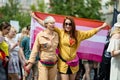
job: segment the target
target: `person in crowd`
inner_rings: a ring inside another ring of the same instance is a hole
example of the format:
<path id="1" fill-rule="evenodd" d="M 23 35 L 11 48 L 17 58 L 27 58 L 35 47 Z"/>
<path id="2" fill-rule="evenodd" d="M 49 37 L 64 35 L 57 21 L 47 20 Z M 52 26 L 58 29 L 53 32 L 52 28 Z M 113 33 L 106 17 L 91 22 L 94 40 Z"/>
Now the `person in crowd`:
<path id="1" fill-rule="evenodd" d="M 118 19 L 117 23 L 114 24 L 114 28 L 115 26 L 114 30 L 111 31 L 110 36 L 110 40 L 108 41 L 110 41 L 107 49 L 108 50 L 106 51 L 111 53 L 111 62 L 110 75 L 110 80 L 120 80 L 120 63 L 119 65 L 120 61 L 120 15 L 119 17 L 119 21 Z"/>
<path id="2" fill-rule="evenodd" d="M 85 72 L 84 65 L 82 63 L 82 59 L 80 59 L 79 62 L 79 71 L 77 72 L 75 80 L 82 80 L 83 76 Z"/>
<path id="3" fill-rule="evenodd" d="M 9 33 L 11 26 L 8 22 L 2 22 L 0 25 L 0 76 L 1 80 L 7 80 L 7 63 L 9 59 L 9 46 L 4 37 L 6 36 L 4 35 L 7 35 Z"/>
<path id="4" fill-rule="evenodd" d="M 112 26 L 111 31 L 118 27 L 119 27 L 120 21 L 120 14 L 118 14 L 117 17 L 117 23 L 116 23 Z"/>
<path id="5" fill-rule="evenodd" d="M 15 38 L 17 42 L 18 40 L 19 43 L 20 48 L 21 46 L 21 42 L 23 38 L 23 37 L 27 36 L 27 30 L 25 26 L 24 28 L 22 28 L 21 32 L 16 34 Z M 21 64 L 20 69 L 22 73 L 21 74 L 21 75 L 23 79 L 24 71 L 22 67 L 24 65 L 21 65 L 25 62 L 19 62 L 20 66 Z M 23 50 L 20 51 L 23 53 Z M 23 55 L 25 58 L 24 54 Z M 22 61 L 21 59 L 20 61 Z M 21 49 L 22 49 L 22 48 L 21 47 Z M 27 63 L 27 60 L 26 61 Z"/>
<path id="6" fill-rule="evenodd" d="M 36 37 L 35 42 L 33 46 L 32 51 L 30 55 L 30 58 L 29 58 L 27 66 L 23 68 L 27 71 L 26 72 L 30 73 L 29 72 L 29 68 L 30 70 L 35 61 L 37 55 L 39 51 L 40 53 L 39 58 L 40 56 L 40 61 L 38 63 L 39 76 L 38 80 L 55 80 L 56 78 L 57 71 L 57 67 L 58 55 L 57 57 L 56 50 L 59 42 L 59 38 L 58 35 L 54 30 L 55 26 L 54 28 L 55 19 L 53 17 L 49 16 L 46 19 L 45 17 L 44 23 L 44 27 L 45 25 L 46 29 L 38 33 Z"/>
<path id="7" fill-rule="evenodd" d="M 81 42 L 82 41 L 91 37 L 101 30 L 102 29 L 106 27 L 108 25 L 105 23 L 99 27 L 92 30 L 86 31 L 76 30 L 76 26 L 74 21 L 72 17 L 66 17 L 63 22 L 63 29 L 60 29 L 56 27 L 55 28 L 54 30 L 58 33 L 60 39 L 59 44 L 59 53 L 58 66 L 58 70 L 60 74 L 61 78 L 61 80 L 75 80 L 76 74 L 78 72 L 79 68 L 79 59 L 77 55 L 77 49 L 79 46 Z M 43 22 L 43 20 L 39 18 L 33 13 L 31 13 L 31 16 L 39 22 L 39 24 L 44 25 Z"/>
<path id="8" fill-rule="evenodd" d="M 5 38 L 8 43 L 9 43 L 10 47 L 9 49 L 10 51 L 9 50 L 10 55 L 8 65 L 8 76 L 9 80 L 20 80 L 21 79 L 20 72 L 21 74 L 20 69 L 19 60 L 24 60 L 23 62 L 25 62 L 25 59 L 22 55 L 24 53 L 20 53 L 23 52 L 20 50 L 23 50 L 19 47 L 19 43 L 14 39 L 16 38 L 14 38 L 17 32 L 17 30 L 13 27 L 11 27 L 10 31 L 6 36 Z M 22 59 L 19 59 L 20 58 Z"/>
<path id="9" fill-rule="evenodd" d="M 98 78 L 99 66 L 100 63 L 95 61 L 93 61 L 93 69 L 92 67 L 94 75 L 93 78 L 93 80 L 97 80 Z"/>
<path id="10" fill-rule="evenodd" d="M 107 52 L 107 49 L 109 44 L 109 40 L 107 40 L 105 45 L 102 58 L 102 62 L 100 63 L 99 70 L 97 78 L 97 80 L 110 80 L 109 76 L 110 78 L 110 68 L 111 60 L 111 56 L 110 52 Z"/>
<path id="11" fill-rule="evenodd" d="M 22 48 L 24 52 L 24 55 L 27 61 L 29 59 L 31 51 L 30 46 L 30 26 L 29 24 L 26 28 L 27 32 L 27 36 L 24 36 L 22 40 L 21 41 L 21 45 L 20 45 Z M 38 80 L 38 68 L 37 67 L 38 57 L 36 57 L 36 62 L 33 64 L 32 69 L 32 73 L 31 72 L 30 75 L 27 75 L 25 71 L 24 76 L 23 80 L 30 80 L 31 78 L 32 77 L 32 80 Z M 33 74 L 33 76 L 31 75 L 32 74 Z"/>
<path id="12" fill-rule="evenodd" d="M 25 26 L 23 29 L 22 27 L 21 33 L 16 34 L 16 38 L 15 36 L 16 41 L 18 41 L 20 45 L 21 43 L 21 41 L 24 36 L 27 36 L 27 30 Z"/>
<path id="13" fill-rule="evenodd" d="M 82 60 L 84 66 L 85 72 L 83 76 L 83 80 L 91 80 L 91 78 L 90 73 L 93 66 L 93 61 L 87 60 Z"/>

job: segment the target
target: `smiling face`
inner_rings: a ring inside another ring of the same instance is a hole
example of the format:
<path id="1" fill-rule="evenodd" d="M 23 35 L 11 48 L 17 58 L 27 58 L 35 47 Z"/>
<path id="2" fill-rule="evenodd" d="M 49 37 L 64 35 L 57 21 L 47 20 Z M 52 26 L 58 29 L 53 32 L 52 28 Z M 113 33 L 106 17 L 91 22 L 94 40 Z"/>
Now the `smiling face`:
<path id="1" fill-rule="evenodd" d="M 49 16 L 45 18 L 44 23 L 46 28 L 50 30 L 54 30 L 55 19 L 51 16 Z"/>
<path id="2" fill-rule="evenodd" d="M 75 22 L 73 18 L 69 16 L 65 18 L 63 23 L 63 27 L 64 31 L 70 35 L 70 38 L 74 39 L 76 44 L 77 42 L 77 35 L 76 31 L 77 33 L 76 29 Z"/>
<path id="3" fill-rule="evenodd" d="M 69 33 L 74 34 L 75 30 L 76 30 L 75 25 L 75 23 L 72 17 L 67 17 L 64 19 L 63 26 L 64 31 Z"/>
<path id="4" fill-rule="evenodd" d="M 54 24 L 56 23 L 52 22 L 49 22 L 45 24 L 47 29 L 52 30 L 54 30 L 54 26 L 55 28 Z"/>
<path id="5" fill-rule="evenodd" d="M 13 27 L 12 26 L 8 34 L 10 36 L 8 37 L 14 38 L 17 32 L 17 30 Z"/>
<path id="6" fill-rule="evenodd" d="M 66 19 L 65 22 L 65 26 L 64 27 L 65 31 L 70 32 L 72 29 L 72 24 L 70 20 L 68 19 Z"/>

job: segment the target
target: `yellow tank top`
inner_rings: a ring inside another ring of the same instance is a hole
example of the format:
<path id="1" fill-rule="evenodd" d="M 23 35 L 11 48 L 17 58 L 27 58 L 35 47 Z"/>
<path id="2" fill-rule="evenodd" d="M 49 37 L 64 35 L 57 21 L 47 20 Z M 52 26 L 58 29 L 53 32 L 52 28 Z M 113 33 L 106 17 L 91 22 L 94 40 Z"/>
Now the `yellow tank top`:
<path id="1" fill-rule="evenodd" d="M 0 49 L 4 52 L 6 56 L 9 56 L 9 45 L 4 41 L 0 43 Z"/>

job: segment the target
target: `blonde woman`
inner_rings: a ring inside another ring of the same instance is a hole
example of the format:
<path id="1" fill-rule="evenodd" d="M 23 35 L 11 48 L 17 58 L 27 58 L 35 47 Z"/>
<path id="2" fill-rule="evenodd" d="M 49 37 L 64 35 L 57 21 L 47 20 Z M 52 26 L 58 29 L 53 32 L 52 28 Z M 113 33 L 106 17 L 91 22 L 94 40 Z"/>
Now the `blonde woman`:
<path id="1" fill-rule="evenodd" d="M 112 58 L 111 59 L 111 63 L 110 76 L 110 80 L 120 80 L 120 23 L 119 26 L 118 26 L 112 31 L 110 35 L 111 35 L 110 41 L 107 51 L 111 53 Z"/>
<path id="2" fill-rule="evenodd" d="M 27 34 L 27 30 L 25 26 L 23 29 L 22 27 L 21 33 L 16 34 L 16 38 L 15 36 L 16 42 L 17 40 L 20 44 L 24 36 L 27 36 L 28 32 Z"/>
<path id="3" fill-rule="evenodd" d="M 56 51 L 58 44 L 59 40 L 58 35 L 54 30 L 55 26 L 54 27 L 55 19 L 53 17 L 49 16 L 44 20 L 44 27 L 46 27 L 46 29 L 38 33 L 36 37 L 35 41 L 30 57 L 28 61 L 28 65 L 25 67 L 24 68 L 26 71 L 27 72 L 29 73 L 29 71 L 32 67 L 35 62 L 36 57 L 39 51 L 40 53 L 39 58 L 40 56 L 40 61 L 38 62 L 38 66 L 39 76 L 38 80 L 55 80 L 57 72 L 57 64 L 58 58 L 56 52 Z"/>
<path id="4" fill-rule="evenodd" d="M 21 78 L 20 73 L 21 75 L 20 69 L 19 60 L 24 60 L 25 62 L 25 59 L 22 54 L 23 54 L 21 50 L 23 50 L 19 47 L 19 43 L 14 39 L 16 38 L 14 38 L 17 32 L 15 28 L 13 27 L 11 27 L 10 31 L 6 36 L 6 41 L 9 43 L 10 47 L 10 51 L 9 52 L 10 54 L 8 66 L 8 74 L 9 80 L 19 80 Z M 18 59 L 21 58 L 23 59 Z"/>

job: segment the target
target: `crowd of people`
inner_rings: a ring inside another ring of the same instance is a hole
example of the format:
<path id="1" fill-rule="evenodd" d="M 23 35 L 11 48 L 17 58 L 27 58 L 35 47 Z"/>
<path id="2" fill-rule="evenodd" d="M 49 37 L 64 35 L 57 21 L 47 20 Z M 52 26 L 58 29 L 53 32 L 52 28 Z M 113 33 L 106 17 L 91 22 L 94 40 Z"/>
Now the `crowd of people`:
<path id="1" fill-rule="evenodd" d="M 55 19 L 51 16 L 47 17 L 43 20 L 39 18 L 33 13 L 31 13 L 31 16 L 40 24 L 46 29 L 41 31 L 37 34 L 32 50 L 30 48 L 30 25 L 29 25 L 25 27 L 21 30 L 21 33 L 17 33 L 17 30 L 7 22 L 0 23 L 0 74 L 1 80 L 119 80 L 119 71 L 120 67 L 118 63 L 119 63 L 120 43 L 120 13 L 118 16 L 117 22 L 114 26 L 116 27 L 110 31 L 109 38 L 106 42 L 105 48 L 103 52 L 103 59 L 101 63 L 99 63 L 94 61 L 86 60 L 80 60 L 77 54 L 77 49 L 82 41 L 91 37 L 104 28 L 109 24 L 105 23 L 104 23 L 100 26 L 91 30 L 85 31 L 80 30 L 76 30 L 76 26 L 73 18 L 69 16 L 66 17 L 63 22 L 63 29 L 59 29 L 59 28 L 55 26 Z M 56 54 L 56 49 L 58 49 L 60 54 Z M 91 76 L 91 72 L 95 74 Z"/>

